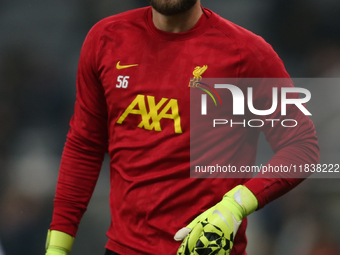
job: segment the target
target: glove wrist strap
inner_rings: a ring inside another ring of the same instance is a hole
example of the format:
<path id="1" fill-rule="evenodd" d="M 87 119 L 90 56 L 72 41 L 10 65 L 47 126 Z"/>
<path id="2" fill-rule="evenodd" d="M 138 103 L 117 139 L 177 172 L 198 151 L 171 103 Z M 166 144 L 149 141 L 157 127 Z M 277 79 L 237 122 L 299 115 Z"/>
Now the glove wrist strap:
<path id="1" fill-rule="evenodd" d="M 237 204 L 241 206 L 242 210 L 242 214 L 243 218 L 247 216 L 253 212 L 258 208 L 258 201 L 254 194 L 246 187 L 242 185 L 238 185 L 224 195 L 224 199 L 226 197 L 232 198 Z"/>
<path id="2" fill-rule="evenodd" d="M 73 245 L 74 239 L 74 237 L 66 233 L 60 231 L 54 230 L 48 230 L 48 233 L 46 241 L 46 250 L 50 248 L 60 250 L 66 252 L 66 254 L 69 254 L 71 251 Z"/>

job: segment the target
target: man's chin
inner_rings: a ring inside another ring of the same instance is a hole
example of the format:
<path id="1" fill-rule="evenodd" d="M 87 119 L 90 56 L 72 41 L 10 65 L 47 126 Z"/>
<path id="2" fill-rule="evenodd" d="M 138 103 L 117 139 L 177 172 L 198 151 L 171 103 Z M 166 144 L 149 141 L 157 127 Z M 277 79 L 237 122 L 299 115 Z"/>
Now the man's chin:
<path id="1" fill-rule="evenodd" d="M 186 12 L 190 10 L 197 2 L 197 0 L 148 0 L 153 9 L 154 9 L 158 12 L 166 16 L 171 16 L 181 14 Z"/>

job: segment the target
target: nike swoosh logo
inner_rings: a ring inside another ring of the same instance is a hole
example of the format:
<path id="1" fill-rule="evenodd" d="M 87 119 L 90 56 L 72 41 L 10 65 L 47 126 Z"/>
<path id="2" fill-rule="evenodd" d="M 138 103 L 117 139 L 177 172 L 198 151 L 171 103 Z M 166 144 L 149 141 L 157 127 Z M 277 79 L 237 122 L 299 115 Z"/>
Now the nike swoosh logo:
<path id="1" fill-rule="evenodd" d="M 132 67 L 137 66 L 138 66 L 138 64 L 126 65 L 120 65 L 120 61 L 118 61 L 116 65 L 116 67 L 118 70 Z"/>
<path id="2" fill-rule="evenodd" d="M 219 215 L 226 224 L 231 231 L 232 231 L 231 227 L 230 227 L 222 213 L 218 210 L 214 210 L 212 214 L 212 215 L 217 214 Z"/>

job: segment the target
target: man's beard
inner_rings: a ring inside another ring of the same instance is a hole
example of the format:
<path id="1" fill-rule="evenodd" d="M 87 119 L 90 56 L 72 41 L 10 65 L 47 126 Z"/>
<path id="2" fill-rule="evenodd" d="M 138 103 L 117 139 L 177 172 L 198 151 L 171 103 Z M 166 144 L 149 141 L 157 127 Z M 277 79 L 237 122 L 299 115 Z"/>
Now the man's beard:
<path id="1" fill-rule="evenodd" d="M 164 15 L 168 16 L 180 14 L 185 12 L 189 10 L 196 4 L 197 0 L 147 0 L 149 1 L 151 6 L 158 12 Z"/>

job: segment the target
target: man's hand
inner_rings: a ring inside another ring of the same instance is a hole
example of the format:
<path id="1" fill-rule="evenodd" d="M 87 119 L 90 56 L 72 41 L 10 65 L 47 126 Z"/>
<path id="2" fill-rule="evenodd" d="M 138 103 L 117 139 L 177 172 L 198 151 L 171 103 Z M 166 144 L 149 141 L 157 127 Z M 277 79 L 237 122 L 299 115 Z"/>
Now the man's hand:
<path id="1" fill-rule="evenodd" d="M 197 217 L 187 226 L 181 229 L 175 234 L 174 239 L 177 241 L 183 241 L 177 252 L 177 255 L 201 255 L 206 254 L 225 255 L 230 254 L 234 242 L 234 238 L 243 218 L 247 216 L 251 213 L 256 210 L 258 206 L 258 202 L 254 194 L 247 188 L 245 186 L 239 185 L 234 188 L 224 195 L 223 199 L 217 204 L 201 214 Z"/>
<path id="2" fill-rule="evenodd" d="M 44 255 L 68 255 L 71 251 L 73 245 L 74 239 L 74 237 L 66 233 L 60 231 L 52 230 L 48 230 L 48 233 L 46 241 L 46 254 Z"/>

